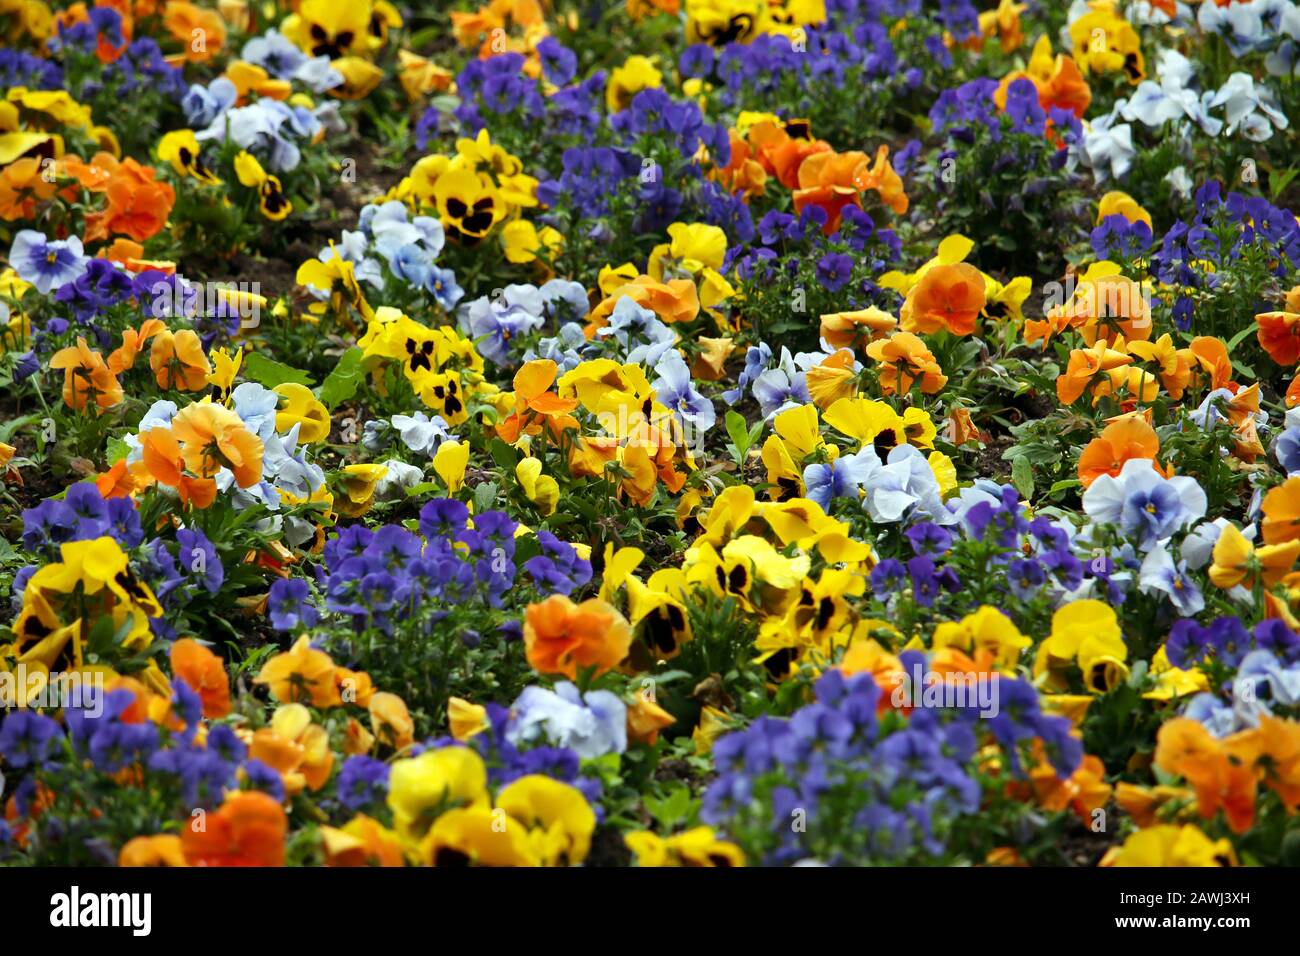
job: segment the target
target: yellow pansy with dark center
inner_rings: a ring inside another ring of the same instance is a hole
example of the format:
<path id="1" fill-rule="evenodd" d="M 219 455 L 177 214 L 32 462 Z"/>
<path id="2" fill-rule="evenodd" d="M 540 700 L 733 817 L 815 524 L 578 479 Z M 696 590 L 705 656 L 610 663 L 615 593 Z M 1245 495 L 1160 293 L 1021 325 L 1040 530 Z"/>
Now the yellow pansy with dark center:
<path id="1" fill-rule="evenodd" d="M 749 586 L 749 571 L 743 564 L 737 563 L 724 575 L 721 565 L 718 569 L 718 576 L 724 590 L 742 596 L 748 592 Z"/>
<path id="2" fill-rule="evenodd" d="M 1131 52 L 1125 55 L 1123 68 L 1125 73 L 1131 81 L 1136 82 L 1143 78 L 1145 74 L 1141 61 L 1140 54 L 1136 52 Z"/>
<path id="3" fill-rule="evenodd" d="M 458 395 L 458 387 L 455 378 L 449 378 L 446 385 L 435 385 L 432 392 L 442 403 L 449 415 L 456 415 L 463 409 L 463 405 Z"/>
<path id="4" fill-rule="evenodd" d="M 818 632 L 824 631 L 834 617 L 836 609 L 834 598 L 828 595 L 823 596 L 819 599 L 806 584 L 801 590 L 800 603 L 801 609 L 810 610 L 813 614 L 814 629 Z"/>
<path id="5" fill-rule="evenodd" d="M 488 196 L 476 200 L 470 207 L 457 198 L 449 198 L 446 203 L 449 214 L 454 218 L 453 227 L 460 233 L 475 238 L 482 238 L 491 227 L 495 219 L 495 198 Z"/>
<path id="6" fill-rule="evenodd" d="M 417 383 L 421 396 L 426 405 L 438 412 L 449 425 L 459 424 L 467 418 L 467 412 L 463 397 L 459 374 L 454 372 L 428 374 L 422 372 Z"/>
<path id="7" fill-rule="evenodd" d="M 143 607 L 150 616 L 157 616 L 162 613 L 161 608 L 151 591 L 141 583 L 129 567 L 115 575 L 114 580 L 122 590 L 135 602 Z"/>
<path id="8" fill-rule="evenodd" d="M 200 155 L 191 151 L 187 146 L 181 146 L 177 152 L 181 163 L 190 174 L 202 180 L 213 182 L 217 180 L 215 173 L 204 163 Z"/>
<path id="9" fill-rule="evenodd" d="M 800 497 L 803 491 L 797 478 L 782 476 L 776 479 L 776 483 L 779 489 L 776 501 L 788 501 Z"/>
<path id="10" fill-rule="evenodd" d="M 797 649 L 788 647 L 777 650 L 762 661 L 763 665 L 772 678 L 779 680 L 789 676 L 793 665 L 797 657 Z"/>
<path id="11" fill-rule="evenodd" d="M 900 444 L 898 432 L 894 429 L 890 428 L 886 428 L 879 433 L 873 440 L 872 444 L 877 453 L 882 460 L 886 459 L 890 451 Z"/>
<path id="12" fill-rule="evenodd" d="M 709 45 L 719 47 L 745 40 L 752 34 L 754 27 L 754 19 L 751 15 L 743 13 L 732 17 L 723 25 L 711 30 L 700 29 L 700 40 Z"/>
<path id="13" fill-rule="evenodd" d="M 409 358 L 407 364 L 409 371 L 413 373 L 421 369 L 428 371 L 433 371 L 432 358 L 434 351 L 434 340 L 426 339 L 421 343 L 412 338 L 408 338 L 405 342 L 405 348 Z"/>
<path id="14" fill-rule="evenodd" d="M 687 621 L 680 607 L 671 603 L 666 603 L 647 614 L 645 620 L 645 637 L 651 648 L 663 657 L 671 657 L 677 653 L 686 633 Z"/>
<path id="15" fill-rule="evenodd" d="M 56 628 L 42 621 L 37 615 L 25 615 L 17 623 L 14 630 L 19 647 L 23 645 L 41 640 L 54 632 Z"/>
<path id="16" fill-rule="evenodd" d="M 201 146 L 192 130 L 180 128 L 163 136 L 158 145 L 158 157 L 169 163 L 178 174 L 192 177 L 209 184 L 220 183 L 220 178 L 203 161 L 201 155 Z"/>
<path id="17" fill-rule="evenodd" d="M 794 118 L 783 121 L 783 129 L 787 135 L 794 139 L 800 139 L 809 140 L 812 138 L 811 123 L 810 119 L 795 119 Z"/>
<path id="18" fill-rule="evenodd" d="M 268 176 L 259 188 L 260 208 L 264 216 L 272 220 L 282 220 L 292 211 L 292 204 L 288 198 L 284 196 L 280 182 L 277 177 Z"/>
<path id="19" fill-rule="evenodd" d="M 331 36 L 320 24 L 311 24 L 310 31 L 312 46 L 311 51 L 313 56 L 327 56 L 331 59 L 339 59 L 350 48 L 356 36 L 348 29 Z"/>

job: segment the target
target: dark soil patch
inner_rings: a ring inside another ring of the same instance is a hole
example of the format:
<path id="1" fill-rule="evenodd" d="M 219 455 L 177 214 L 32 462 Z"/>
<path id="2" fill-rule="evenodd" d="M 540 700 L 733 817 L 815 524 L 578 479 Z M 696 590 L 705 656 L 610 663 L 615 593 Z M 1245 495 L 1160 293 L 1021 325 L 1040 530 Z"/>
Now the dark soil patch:
<path id="1" fill-rule="evenodd" d="M 1107 851 L 1118 843 L 1114 834 L 1106 832 L 1096 832 L 1076 820 L 1072 829 L 1063 835 L 1059 846 L 1065 865 L 1092 868 L 1097 866 Z M 1112 819 L 1118 819 L 1118 808 L 1111 806 L 1106 809 L 1107 816 Z"/>
<path id="2" fill-rule="evenodd" d="M 991 436 L 990 442 L 986 444 L 976 453 L 975 464 L 978 476 L 995 480 L 1009 480 L 1011 473 L 1011 463 L 1003 459 L 1004 452 L 1016 443 L 1011 435 L 1000 434 Z"/>
<path id="3" fill-rule="evenodd" d="M 1059 406 L 1054 396 L 1049 396 L 1032 390 L 1021 394 L 1009 397 L 1007 401 L 1009 408 L 1009 418 L 1016 424 L 1021 424 L 1026 421 L 1046 418 L 1053 414 Z"/>
<path id="4" fill-rule="evenodd" d="M 655 768 L 654 777 L 656 781 L 668 783 L 679 782 L 698 788 L 708 781 L 701 780 L 688 762 L 680 759 L 670 758 L 661 761 Z"/>
<path id="5" fill-rule="evenodd" d="M 590 850 L 584 865 L 590 867 L 626 867 L 631 864 L 632 855 L 625 844 L 622 836 L 617 828 L 609 825 L 604 825 L 597 828 L 593 835 Z"/>

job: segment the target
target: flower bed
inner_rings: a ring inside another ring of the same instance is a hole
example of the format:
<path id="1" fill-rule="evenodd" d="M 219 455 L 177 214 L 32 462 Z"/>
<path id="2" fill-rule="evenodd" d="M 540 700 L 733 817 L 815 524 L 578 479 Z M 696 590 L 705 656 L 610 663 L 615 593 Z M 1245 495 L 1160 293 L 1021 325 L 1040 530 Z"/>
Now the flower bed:
<path id="1" fill-rule="evenodd" d="M 0 0 L 0 588 L 13 596 L 0 633 L 0 862 L 33 865 L 207 866 L 1284 865 L 1300 860 L 1300 224 L 1292 117 L 1300 114 L 1300 5 L 1289 0 L 973 3 L 968 0 L 452 0 L 450 4 L 253 0 Z"/>

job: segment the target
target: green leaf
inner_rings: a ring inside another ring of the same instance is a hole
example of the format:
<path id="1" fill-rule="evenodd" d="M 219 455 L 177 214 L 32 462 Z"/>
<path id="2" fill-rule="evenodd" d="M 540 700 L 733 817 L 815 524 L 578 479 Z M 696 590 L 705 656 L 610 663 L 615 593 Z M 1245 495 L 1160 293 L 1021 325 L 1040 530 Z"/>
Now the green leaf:
<path id="1" fill-rule="evenodd" d="M 244 358 L 242 371 L 246 377 L 272 389 L 279 385 L 292 382 L 308 386 L 312 385 L 312 378 L 308 373 L 267 358 L 259 353 L 251 353 Z"/>
<path id="2" fill-rule="evenodd" d="M 491 510 L 498 492 L 498 486 L 492 482 L 486 482 L 477 486 L 474 491 L 475 510 L 479 513 Z"/>
<path id="3" fill-rule="evenodd" d="M 1246 338 L 1250 335 L 1257 332 L 1258 328 L 1257 324 L 1252 322 L 1238 332 L 1227 344 L 1227 351 L 1230 353 Z"/>
<path id="4" fill-rule="evenodd" d="M 644 801 L 647 810 L 656 820 L 663 830 L 670 831 L 679 823 L 685 820 L 690 813 L 692 800 L 689 788 L 682 784 L 677 784 L 661 799 L 647 796 Z"/>
<path id="5" fill-rule="evenodd" d="M 1019 444 L 1008 449 L 1002 455 L 1002 460 L 1011 461 L 1025 459 L 1028 465 L 1046 467 L 1055 465 L 1061 461 L 1062 456 L 1060 452 L 1050 446 L 1036 442 L 1030 442 L 1025 444 Z"/>
<path id="6" fill-rule="evenodd" d="M 1032 499 L 1034 488 L 1033 469 L 1029 460 L 1024 457 L 1018 457 L 1012 463 L 1012 482 L 1025 499 Z"/>
<path id="7" fill-rule="evenodd" d="M 751 433 L 743 416 L 734 410 L 729 410 L 726 415 L 725 421 L 727 432 L 735 446 L 740 458 L 744 457 L 752 443 L 751 438 Z"/>
<path id="8" fill-rule="evenodd" d="M 110 467 L 126 457 L 130 450 L 130 446 L 121 438 L 113 438 L 109 440 L 107 447 L 107 461 Z"/>
<path id="9" fill-rule="evenodd" d="M 1300 174 L 1300 168 L 1296 167 L 1292 167 L 1281 173 L 1270 176 L 1270 184 L 1271 200 L 1276 201 L 1281 194 L 1297 175 Z"/>
<path id="10" fill-rule="evenodd" d="M 8 442 L 19 429 L 31 424 L 39 423 L 42 417 L 42 413 L 34 413 L 14 418 L 0 425 L 0 441 Z"/>
<path id="11" fill-rule="evenodd" d="M 497 466 L 508 472 L 513 474 L 518 461 L 518 453 L 508 444 L 499 438 L 494 438 L 488 447 L 492 457 Z"/>
<path id="12" fill-rule="evenodd" d="M 364 372 L 361 367 L 362 350 L 354 347 L 348 350 L 339 360 L 336 366 L 325 379 L 318 390 L 317 396 L 321 402 L 331 409 L 353 397 L 364 378 Z"/>

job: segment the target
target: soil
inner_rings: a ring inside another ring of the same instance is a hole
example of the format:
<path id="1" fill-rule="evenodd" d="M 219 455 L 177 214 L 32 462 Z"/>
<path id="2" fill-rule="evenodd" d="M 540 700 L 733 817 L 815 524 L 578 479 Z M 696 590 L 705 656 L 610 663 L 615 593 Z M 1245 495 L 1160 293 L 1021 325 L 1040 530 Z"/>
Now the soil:
<path id="1" fill-rule="evenodd" d="M 999 481 L 1009 480 L 1011 473 L 1011 462 L 1003 459 L 1004 452 L 1015 444 L 1015 440 L 1010 434 L 993 434 L 989 442 L 976 453 L 976 469 L 979 476 Z"/>
<path id="2" fill-rule="evenodd" d="M 584 864 L 589 867 L 626 867 L 631 864 L 632 855 L 626 846 L 618 829 L 609 825 L 602 825 L 594 832 L 589 853 Z"/>
<path id="3" fill-rule="evenodd" d="M 673 758 L 662 759 L 655 769 L 654 779 L 659 782 L 667 783 L 678 782 L 685 783 L 696 791 L 704 790 L 716 775 L 711 773 L 701 777 L 687 761 Z"/>
<path id="4" fill-rule="evenodd" d="M 1041 419 L 1049 416 L 1059 407 L 1054 398 L 1034 391 L 1030 391 L 1007 399 L 1010 410 L 1009 418 L 1017 425 L 1029 420 Z"/>
<path id="5" fill-rule="evenodd" d="M 1095 832 L 1077 821 L 1074 828 L 1063 836 L 1059 848 L 1065 859 L 1065 865 L 1092 868 L 1097 866 L 1107 851 L 1117 844 L 1117 838 L 1113 834 L 1105 832 Z M 1112 806 L 1107 808 L 1107 816 L 1113 819 L 1118 819 L 1118 809 Z"/>

